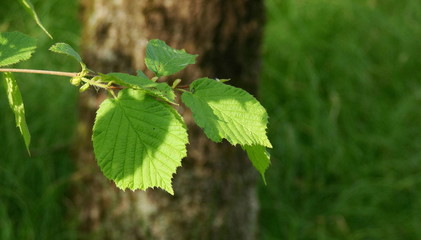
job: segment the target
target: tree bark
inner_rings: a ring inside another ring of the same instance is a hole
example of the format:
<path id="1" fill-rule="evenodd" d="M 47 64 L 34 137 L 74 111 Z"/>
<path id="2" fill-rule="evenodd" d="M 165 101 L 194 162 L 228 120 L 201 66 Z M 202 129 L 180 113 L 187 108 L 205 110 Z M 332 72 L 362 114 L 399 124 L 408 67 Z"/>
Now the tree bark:
<path id="1" fill-rule="evenodd" d="M 110 239 L 254 239 L 256 235 L 257 213 L 258 207 L 255 182 L 257 174 L 241 149 L 230 145 L 226 142 L 216 144 L 208 140 L 201 129 L 195 126 L 190 112 L 182 106 L 178 109 L 184 117 L 188 125 L 189 133 L 188 158 L 183 160 L 182 167 L 178 168 L 173 183 L 175 195 L 172 196 L 158 189 L 132 192 L 119 190 L 102 175 L 94 159 L 90 135 L 96 109 L 104 98 L 102 94 L 89 92 L 82 95 L 80 101 L 80 119 L 78 127 L 78 144 L 75 156 L 78 170 L 78 182 L 75 186 L 74 206 L 81 222 L 81 230 L 87 234 L 87 238 Z M 198 63 L 189 67 L 177 75 L 186 84 L 199 77 L 222 78 L 230 78 L 233 85 L 243 88 L 252 93 L 256 93 L 258 76 L 260 68 L 260 48 L 263 20 L 263 0 L 147 0 L 141 1 L 119 0 L 82 0 L 82 12 L 84 23 L 82 42 L 83 57 L 89 67 L 95 71 L 107 73 L 115 71 L 133 73 L 139 69 L 146 70 L 144 65 L 145 47 L 149 39 L 159 38 L 174 48 L 184 48 L 188 53 L 199 54 Z"/>

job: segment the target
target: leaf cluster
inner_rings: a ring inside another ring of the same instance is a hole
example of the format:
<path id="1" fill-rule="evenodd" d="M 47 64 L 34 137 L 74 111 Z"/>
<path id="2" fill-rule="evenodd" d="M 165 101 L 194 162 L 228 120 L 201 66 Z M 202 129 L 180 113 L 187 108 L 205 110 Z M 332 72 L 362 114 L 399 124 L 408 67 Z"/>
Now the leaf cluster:
<path id="1" fill-rule="evenodd" d="M 141 70 L 135 75 L 123 73 L 96 73 L 88 69 L 77 52 L 67 43 L 56 43 L 49 49 L 53 52 L 70 56 L 80 63 L 81 71 L 73 76 L 70 81 L 72 85 L 79 87 L 81 92 L 91 87 L 105 89 L 110 95 L 99 107 L 93 128 L 92 140 L 98 165 L 106 177 L 114 181 L 119 188 L 132 190 L 159 187 L 173 195 L 172 178 L 182 160 L 187 154 L 188 135 L 186 125 L 182 117 L 174 107 L 181 101 L 191 110 L 195 122 L 201 127 L 208 138 L 215 142 L 221 142 L 224 138 L 233 145 L 240 145 L 246 152 L 255 168 L 260 172 L 265 183 L 264 173 L 271 162 L 266 148 L 272 147 L 266 135 L 268 120 L 267 112 L 254 97 L 242 89 L 231 86 L 218 79 L 201 78 L 194 81 L 186 88 L 178 86 L 180 79 L 175 80 L 172 87 L 165 82 L 156 81 L 161 77 L 172 75 L 195 63 L 197 55 L 190 54 L 183 50 L 173 49 L 162 40 L 150 40 L 146 48 L 145 65 L 156 75 L 149 79 Z M 27 35 L 17 32 L 0 33 L 0 67 L 12 65 L 30 58 L 36 48 L 36 41 Z M 10 106 L 15 115 L 17 128 L 19 128 L 29 153 L 30 136 L 25 117 L 25 112 L 21 94 L 13 73 L 3 71 L 4 82 Z M 35 19 L 40 22 L 33 9 L 28 5 Z M 177 99 L 175 91 L 181 92 L 181 99 Z"/>

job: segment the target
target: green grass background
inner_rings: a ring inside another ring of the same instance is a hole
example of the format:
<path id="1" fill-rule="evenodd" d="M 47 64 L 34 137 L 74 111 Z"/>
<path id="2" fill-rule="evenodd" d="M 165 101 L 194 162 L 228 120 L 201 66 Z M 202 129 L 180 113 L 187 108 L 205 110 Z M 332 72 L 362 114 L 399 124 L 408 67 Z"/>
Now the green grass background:
<path id="1" fill-rule="evenodd" d="M 259 239 L 421 239 L 421 20 L 421 3 L 417 0 L 266 0 L 268 13 L 264 46 L 261 96 L 270 116 L 269 134 L 274 147 L 271 167 L 267 173 L 268 185 L 259 188 L 261 206 Z M 66 217 L 68 180 L 72 175 L 70 150 L 75 124 L 78 92 L 64 79 L 39 75 L 17 74 L 26 106 L 28 124 L 33 137 L 32 149 L 33 157 L 29 158 L 15 125 L 13 116 L 7 104 L 4 91 L 0 88 L 0 240 L 19 239 L 77 239 L 76 221 Z M 54 42 L 65 41 L 77 48 L 80 24 L 77 19 L 77 5 L 75 1 L 32 0 L 43 22 L 55 38 L 52 42 L 40 31 L 15 1 L 0 0 L 0 31 L 18 30 L 38 38 L 38 51 L 31 60 L 20 67 L 74 71 L 78 66 L 73 61 L 46 51 Z"/>
<path id="2" fill-rule="evenodd" d="M 270 115 L 270 137 L 274 144 L 272 166 L 268 171 L 268 187 L 260 188 L 261 204 L 261 239 L 421 239 L 421 29 L 421 2 L 417 0 L 394 1 L 358 0 L 267 0 L 268 12 L 268 24 L 266 30 L 263 79 L 261 95 Z"/>

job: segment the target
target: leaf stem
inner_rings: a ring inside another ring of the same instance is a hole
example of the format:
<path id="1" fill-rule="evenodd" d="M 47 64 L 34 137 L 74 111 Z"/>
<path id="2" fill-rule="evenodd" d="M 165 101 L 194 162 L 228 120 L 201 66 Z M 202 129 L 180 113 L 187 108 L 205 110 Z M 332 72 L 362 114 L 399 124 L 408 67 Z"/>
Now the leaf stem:
<path id="1" fill-rule="evenodd" d="M 115 98 L 113 99 L 117 99 L 117 97 L 112 89 L 108 89 L 108 92 Z"/>
<path id="2" fill-rule="evenodd" d="M 0 72 L 7 72 L 26 73 L 32 73 L 36 74 L 53 75 L 60 76 L 73 77 L 77 77 L 79 73 L 74 72 L 70 72 L 52 71 L 46 70 L 28 69 L 24 69 L 6 68 L 0 68 Z"/>

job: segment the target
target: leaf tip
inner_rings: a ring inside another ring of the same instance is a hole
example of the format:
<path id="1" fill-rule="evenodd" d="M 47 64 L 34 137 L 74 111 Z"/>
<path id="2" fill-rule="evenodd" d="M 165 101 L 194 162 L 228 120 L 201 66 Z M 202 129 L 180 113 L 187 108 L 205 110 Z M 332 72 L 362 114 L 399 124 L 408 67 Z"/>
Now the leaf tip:
<path id="1" fill-rule="evenodd" d="M 261 175 L 264 185 L 267 186 L 267 182 L 265 176 L 265 175 L 262 171 Z"/>
<path id="2" fill-rule="evenodd" d="M 168 189 L 163 189 L 171 195 L 174 196 L 174 191 L 172 187 Z"/>
<path id="3" fill-rule="evenodd" d="M 31 153 L 29 147 L 29 146 L 26 147 L 29 157 L 31 157 Z"/>

